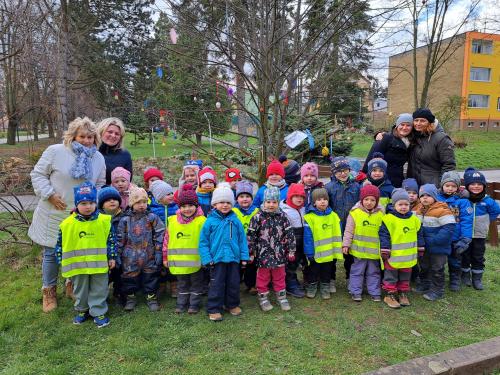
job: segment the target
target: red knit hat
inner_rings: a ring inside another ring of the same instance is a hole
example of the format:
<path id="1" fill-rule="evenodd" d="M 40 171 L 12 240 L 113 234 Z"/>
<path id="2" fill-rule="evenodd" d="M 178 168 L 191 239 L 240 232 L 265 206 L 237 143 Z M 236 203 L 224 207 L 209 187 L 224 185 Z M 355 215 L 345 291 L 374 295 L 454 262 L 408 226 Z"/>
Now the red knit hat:
<path id="1" fill-rule="evenodd" d="M 289 187 L 287 194 L 286 201 L 287 204 L 292 207 L 297 209 L 300 208 L 293 204 L 292 199 L 293 196 L 302 196 L 305 200 L 306 196 L 304 188 L 304 185 L 296 183 L 292 183 Z"/>
<path id="2" fill-rule="evenodd" d="M 186 205 L 186 204 L 198 206 L 198 198 L 196 192 L 191 184 L 184 184 L 178 191 L 178 198 L 177 196 L 178 204 L 179 206 Z"/>
<path id="3" fill-rule="evenodd" d="M 146 182 L 147 184 L 152 177 L 157 177 L 161 180 L 165 179 L 162 173 L 159 169 L 154 168 L 150 168 L 145 171 L 143 176 L 145 184 Z"/>
<path id="4" fill-rule="evenodd" d="M 235 168 L 228 168 L 225 172 L 225 181 L 227 182 L 238 181 L 242 179 L 241 173 L 239 169 Z"/>
<path id="5" fill-rule="evenodd" d="M 272 174 L 276 174 L 281 176 L 283 179 L 285 176 L 285 170 L 283 165 L 277 160 L 273 160 L 268 166 L 267 168 L 266 177 L 267 178 Z"/>
<path id="6" fill-rule="evenodd" d="M 380 192 L 379 188 L 373 185 L 369 184 L 361 188 L 360 193 L 360 201 L 363 201 L 363 199 L 369 196 L 373 196 L 376 200 L 376 204 L 378 204 L 380 196 Z"/>
<path id="7" fill-rule="evenodd" d="M 213 181 L 215 186 L 217 183 L 217 177 L 216 173 L 212 168 L 207 166 L 202 169 L 198 172 L 198 186 L 202 186 L 201 185 L 204 181 L 209 180 Z"/>

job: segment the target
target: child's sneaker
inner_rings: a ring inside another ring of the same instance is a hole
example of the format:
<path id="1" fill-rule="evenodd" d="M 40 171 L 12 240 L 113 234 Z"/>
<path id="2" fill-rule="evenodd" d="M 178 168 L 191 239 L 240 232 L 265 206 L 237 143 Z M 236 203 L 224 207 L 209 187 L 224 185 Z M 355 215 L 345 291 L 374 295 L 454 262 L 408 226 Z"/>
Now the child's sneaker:
<path id="1" fill-rule="evenodd" d="M 360 295 L 352 295 L 352 300 L 356 302 L 361 302 L 362 300 L 362 296 Z"/>
<path id="2" fill-rule="evenodd" d="M 229 310 L 230 314 L 233 316 L 240 316 L 242 313 L 242 309 L 238 306 L 235 307 L 230 309 Z"/>
<path id="3" fill-rule="evenodd" d="M 325 300 L 331 299 L 331 287 L 330 283 L 321 283 L 320 286 L 320 294 L 322 299 Z"/>
<path id="4" fill-rule="evenodd" d="M 222 321 L 223 319 L 223 317 L 221 313 L 209 313 L 209 317 L 210 321 L 217 322 Z"/>
<path id="5" fill-rule="evenodd" d="M 94 322 L 98 328 L 101 328 L 109 325 L 110 323 L 110 319 L 104 315 L 99 315 L 101 316 L 94 317 Z"/>
<path id="6" fill-rule="evenodd" d="M 73 324 L 78 325 L 79 325 L 85 322 L 89 317 L 89 315 L 87 311 L 83 312 L 78 312 L 76 316 L 75 316 L 73 320 Z"/>
<path id="7" fill-rule="evenodd" d="M 381 296 L 377 295 L 372 295 L 371 298 L 372 301 L 375 302 L 381 302 Z"/>
<path id="8" fill-rule="evenodd" d="M 286 311 L 292 310 L 291 309 L 291 307 L 286 297 L 287 294 L 286 290 L 281 290 L 283 291 L 276 292 L 276 295 L 278 303 L 280 304 L 281 310 Z"/>
<path id="9" fill-rule="evenodd" d="M 443 296 L 437 294 L 437 293 L 431 291 L 423 295 L 423 298 L 429 301 L 435 301 L 439 299 L 443 298 Z"/>
<path id="10" fill-rule="evenodd" d="M 267 293 L 259 293 L 258 295 L 258 299 L 259 305 L 262 311 L 266 312 L 271 310 L 274 308 L 273 307 L 268 298 L 269 294 L 269 292 L 265 292 Z"/>
<path id="11" fill-rule="evenodd" d="M 317 283 L 308 283 L 306 287 L 306 297 L 309 298 L 315 298 L 317 291 Z"/>
<path id="12" fill-rule="evenodd" d="M 155 312 L 160 310 L 160 305 L 158 302 L 156 294 L 148 294 L 146 300 L 147 305 L 149 309 L 151 312 Z"/>
<path id="13" fill-rule="evenodd" d="M 400 308 L 401 306 L 397 299 L 395 294 L 394 293 L 390 293 L 384 298 L 384 302 L 391 308 Z"/>
<path id="14" fill-rule="evenodd" d="M 126 301 L 124 306 L 124 310 L 127 311 L 133 311 L 136 306 L 137 301 L 136 300 L 136 296 L 133 294 L 131 294 L 126 296 Z"/>
<path id="15" fill-rule="evenodd" d="M 401 292 L 400 294 L 399 292 L 399 302 L 400 306 L 410 306 L 410 302 L 406 293 Z"/>

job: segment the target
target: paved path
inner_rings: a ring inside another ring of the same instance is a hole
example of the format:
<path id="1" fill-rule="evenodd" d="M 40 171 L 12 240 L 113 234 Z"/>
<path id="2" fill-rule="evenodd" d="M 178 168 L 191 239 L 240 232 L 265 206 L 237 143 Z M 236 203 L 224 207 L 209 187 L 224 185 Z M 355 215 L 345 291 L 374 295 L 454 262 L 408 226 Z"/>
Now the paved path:
<path id="1" fill-rule="evenodd" d="M 31 140 L 33 140 L 33 136 L 32 136 L 23 135 L 19 136 L 19 142 Z M 48 138 L 48 134 L 39 134 L 38 137 L 40 139 Z M 0 144 L 5 144 L 7 143 L 7 139 L 5 138 L 0 138 Z M 17 137 L 16 135 L 16 142 L 18 142 Z"/>

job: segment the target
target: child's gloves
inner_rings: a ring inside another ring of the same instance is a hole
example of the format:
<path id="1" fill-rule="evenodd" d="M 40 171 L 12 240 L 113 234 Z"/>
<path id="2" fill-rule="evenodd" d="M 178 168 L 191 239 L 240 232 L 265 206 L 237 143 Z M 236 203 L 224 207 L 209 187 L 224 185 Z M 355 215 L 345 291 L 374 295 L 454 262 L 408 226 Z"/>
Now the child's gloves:
<path id="1" fill-rule="evenodd" d="M 457 255 L 460 255 L 465 252 L 468 248 L 471 242 L 471 239 L 469 238 L 461 238 L 453 244 L 453 246 L 455 250 Z"/>
<path id="2" fill-rule="evenodd" d="M 116 261 L 114 259 L 110 259 L 109 261 L 108 259 L 108 265 L 110 270 L 115 268 L 116 264 Z"/>
<path id="3" fill-rule="evenodd" d="M 155 255 L 155 264 L 159 267 L 161 267 L 162 263 L 162 253 L 160 252 L 156 252 Z"/>
<path id="4" fill-rule="evenodd" d="M 424 255 L 425 249 L 424 247 L 418 247 L 418 257 L 422 257 Z"/>
<path id="5" fill-rule="evenodd" d="M 248 262 L 246 261 L 241 261 L 241 263 L 242 267 L 246 267 L 246 266 Z"/>
<path id="6" fill-rule="evenodd" d="M 345 246 L 343 246 L 342 249 L 342 253 L 346 255 L 349 254 L 349 247 Z"/>
<path id="7" fill-rule="evenodd" d="M 296 253 L 289 253 L 288 256 L 288 261 L 292 263 L 295 262 L 296 259 L 295 254 Z"/>
<path id="8" fill-rule="evenodd" d="M 168 261 L 163 261 L 163 266 L 166 268 L 168 268 Z"/>
<path id="9" fill-rule="evenodd" d="M 388 249 L 382 249 L 380 250 L 381 252 L 381 256 L 383 260 L 388 260 L 390 257 L 390 253 L 392 252 Z"/>

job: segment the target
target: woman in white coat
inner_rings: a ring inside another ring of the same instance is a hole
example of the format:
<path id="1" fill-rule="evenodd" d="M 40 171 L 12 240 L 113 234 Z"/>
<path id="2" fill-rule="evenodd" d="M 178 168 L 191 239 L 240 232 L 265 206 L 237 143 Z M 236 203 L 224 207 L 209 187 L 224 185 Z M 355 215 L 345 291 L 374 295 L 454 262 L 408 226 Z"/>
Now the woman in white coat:
<path id="1" fill-rule="evenodd" d="M 28 232 L 29 237 L 36 243 L 43 247 L 42 274 L 43 312 L 49 312 L 57 308 L 56 291 L 58 268 L 55 252 L 55 248 L 58 237 L 59 225 L 70 213 L 74 206 L 73 187 L 87 180 L 96 185 L 98 189 L 105 184 L 105 176 L 106 170 L 104 158 L 97 150 L 99 139 L 96 125 L 87 117 L 82 118 L 78 117 L 69 124 L 68 129 L 64 134 L 63 143 L 49 146 L 43 153 L 30 175 L 35 194 L 40 198 L 34 213 L 32 223 Z"/>

